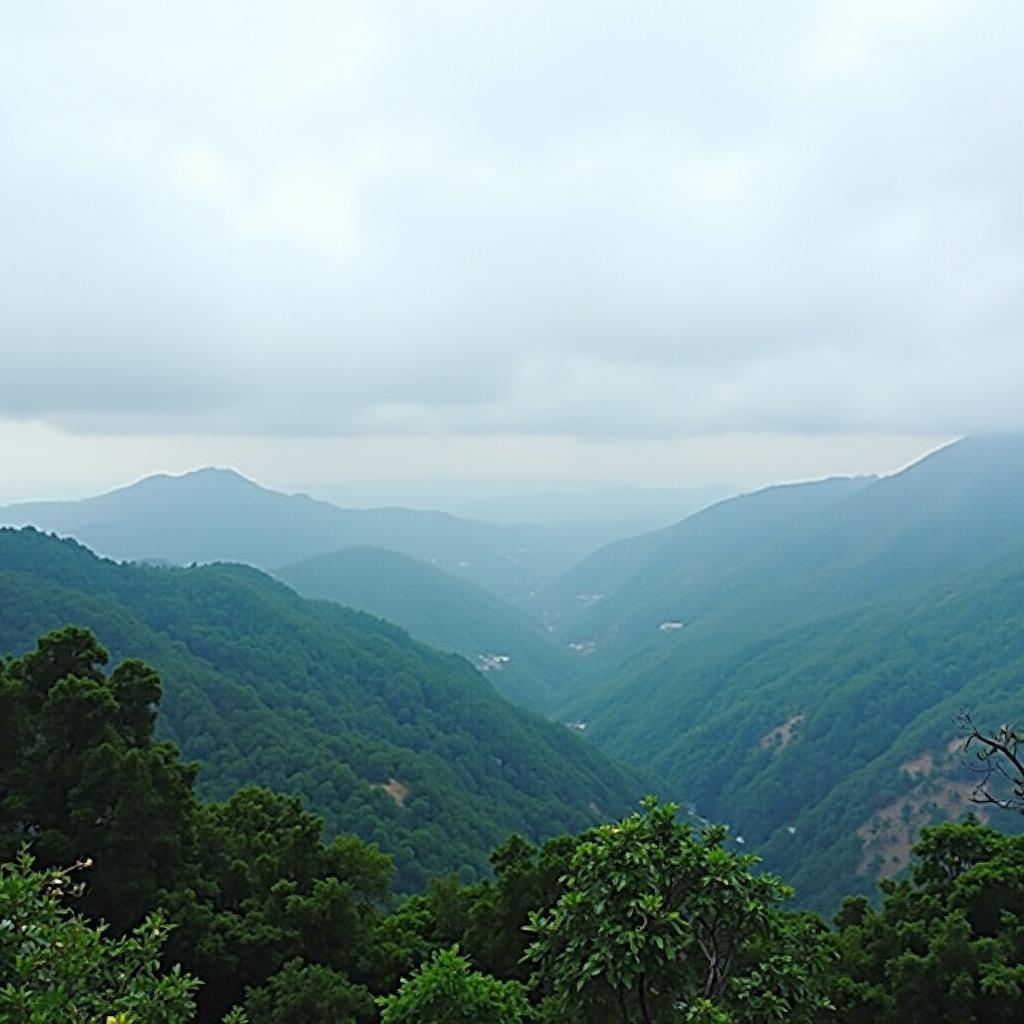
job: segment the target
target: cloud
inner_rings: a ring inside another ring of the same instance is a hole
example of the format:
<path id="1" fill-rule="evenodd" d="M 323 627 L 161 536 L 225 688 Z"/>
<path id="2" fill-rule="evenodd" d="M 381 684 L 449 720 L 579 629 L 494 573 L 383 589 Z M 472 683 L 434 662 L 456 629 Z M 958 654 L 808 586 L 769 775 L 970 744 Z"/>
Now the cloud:
<path id="1" fill-rule="evenodd" d="M 1011 130 L 1024 113 L 1024 78 L 1015 49 L 1024 13 L 998 2 L 724 4 L 334 3 L 25 4 L 12 19 L 11 59 L 0 70 L 0 109 L 7 156 L 0 167 L 0 280 L 5 381 L 0 415 L 82 432 L 308 436 L 560 434 L 583 438 L 699 436 L 727 432 L 946 434 L 1024 427 L 1018 394 L 1024 377 L 1024 208 L 1018 187 L 1024 146 Z"/>

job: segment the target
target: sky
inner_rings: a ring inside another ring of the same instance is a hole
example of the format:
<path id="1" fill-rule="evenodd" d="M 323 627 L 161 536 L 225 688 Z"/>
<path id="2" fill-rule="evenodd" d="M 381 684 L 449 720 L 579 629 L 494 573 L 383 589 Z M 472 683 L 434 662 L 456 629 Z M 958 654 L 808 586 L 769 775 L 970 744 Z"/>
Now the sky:
<path id="1" fill-rule="evenodd" d="M 960 434 L 1024 429 L 1024 347 L 1019 336 L 1024 295 L 1024 64 L 1019 59 L 1024 5 L 980 0 L 626 2 L 415 0 L 161 3 L 6 2 L 0 64 L 0 499 L 78 496 L 161 471 L 226 464 L 275 486 L 362 497 L 504 487 L 749 485 L 839 473 L 889 472 Z"/>

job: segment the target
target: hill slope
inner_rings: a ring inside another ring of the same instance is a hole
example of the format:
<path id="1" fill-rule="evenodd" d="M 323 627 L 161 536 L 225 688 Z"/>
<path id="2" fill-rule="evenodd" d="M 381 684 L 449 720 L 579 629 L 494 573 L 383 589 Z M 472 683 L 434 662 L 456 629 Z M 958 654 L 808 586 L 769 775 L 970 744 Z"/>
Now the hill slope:
<path id="1" fill-rule="evenodd" d="M 530 607 L 566 637 L 584 641 L 598 638 L 604 660 L 628 655 L 651 638 L 652 627 L 685 613 L 690 619 L 701 605 L 720 601 L 722 592 L 744 558 L 809 520 L 822 510 L 869 486 L 875 478 L 838 478 L 806 484 L 779 486 L 720 502 L 670 527 L 610 544 L 588 556 L 533 598 Z"/>
<path id="2" fill-rule="evenodd" d="M 889 849 L 866 824 L 872 813 L 901 800 L 896 813 L 916 828 L 932 813 L 954 813 L 965 794 L 946 746 L 956 739 L 951 721 L 960 704 L 999 721 L 1024 715 L 1007 680 L 1020 672 L 1021 592 L 1017 572 L 1024 564 L 1024 439 L 1005 437 L 969 439 L 942 450 L 890 478 L 771 490 L 710 509 L 648 544 L 643 566 L 579 616 L 564 635 L 592 639 L 597 648 L 594 686 L 560 713 L 587 722 L 587 735 L 616 756 L 657 773 L 673 792 L 686 792 L 705 816 L 731 819 L 749 841 L 762 845 L 814 903 L 857 883 L 870 890 L 869 874 L 901 863 L 907 835 Z M 679 622 L 679 628 L 659 630 L 664 621 Z M 787 515 L 769 514 L 780 501 Z"/>
<path id="3" fill-rule="evenodd" d="M 570 695 L 571 681 L 580 673 L 580 660 L 555 641 L 527 615 L 484 589 L 405 555 L 380 549 L 359 547 L 314 557 L 275 571 L 274 575 L 304 596 L 331 600 L 384 618 L 407 629 L 413 637 L 439 649 L 459 653 L 481 668 L 502 695 L 536 711 L 547 710 Z"/>
<path id="4" fill-rule="evenodd" d="M 210 797 L 224 797 L 248 781 L 302 794 L 333 831 L 351 831 L 396 855 L 401 889 L 416 888 L 432 875 L 453 869 L 470 878 L 487 872 L 487 852 L 513 830 L 535 837 L 583 828 L 606 814 L 619 814 L 633 803 L 644 786 L 566 729 L 511 706 L 463 658 L 434 652 L 389 623 L 326 602 L 306 600 L 255 569 L 225 563 L 187 569 L 147 568 L 101 560 L 80 545 L 28 530 L 0 530 L 0 651 L 26 650 L 38 635 L 71 621 L 92 628 L 114 657 L 140 656 L 162 672 L 165 691 L 160 729 L 203 765 L 199 788 Z"/>
<path id="5" fill-rule="evenodd" d="M 680 621 L 688 626 L 717 616 L 744 636 L 755 630 L 769 631 L 922 585 L 980 563 L 1018 535 L 1024 522 L 1024 437 L 1006 436 L 966 439 L 934 453 L 897 474 L 881 479 L 836 480 L 768 489 L 718 504 L 667 529 L 607 547 L 587 558 L 537 598 L 561 622 L 572 592 L 602 584 L 559 629 L 566 639 L 593 642 L 612 665 L 658 646 L 657 626 L 666 621 Z"/>
<path id="6" fill-rule="evenodd" d="M 530 526 L 496 526 L 482 521 L 462 519 L 443 513 L 399 508 L 346 509 L 302 495 L 288 495 L 264 488 L 230 470 L 204 469 L 178 476 L 155 475 L 129 486 L 83 501 L 28 503 L 0 507 L 0 523 L 11 526 L 29 525 L 75 538 L 104 556 L 130 560 L 167 560 L 174 563 L 237 561 L 269 569 L 349 546 L 368 545 L 394 549 L 435 564 L 454 575 L 473 581 L 512 601 L 522 599 L 589 551 L 587 538 L 574 539 L 571 529 Z"/>
<path id="7" fill-rule="evenodd" d="M 657 775 L 670 781 L 685 780 L 706 815 L 726 820 L 794 883 L 807 901 L 827 910 L 850 891 L 872 892 L 875 878 L 902 870 L 919 827 L 967 812 L 974 777 L 965 765 L 957 716 L 966 707 L 983 723 L 1024 720 L 1024 542 L 989 563 L 929 588 L 778 636 L 736 658 L 733 666 L 687 707 L 690 725 L 651 760 Z M 994 823 L 1011 829 L 1024 824 L 1002 814 Z"/>

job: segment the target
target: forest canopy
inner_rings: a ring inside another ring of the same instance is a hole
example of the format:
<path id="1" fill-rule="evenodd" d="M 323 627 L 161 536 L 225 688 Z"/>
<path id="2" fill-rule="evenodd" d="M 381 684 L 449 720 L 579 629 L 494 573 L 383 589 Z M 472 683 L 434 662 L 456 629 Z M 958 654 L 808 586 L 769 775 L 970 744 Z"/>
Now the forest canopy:
<path id="1" fill-rule="evenodd" d="M 513 835 L 491 853 L 492 876 L 466 885 L 453 875 L 435 877 L 419 894 L 394 896 L 392 858 L 348 834 L 325 841 L 322 822 L 296 798 L 249 785 L 222 802 L 205 802 L 194 794 L 194 772 L 171 743 L 153 737 L 162 683 L 147 664 L 131 660 L 107 672 L 105 653 L 89 631 L 70 626 L 41 638 L 34 653 L 4 662 L 0 675 L 0 721 L 5 729 L 0 778 L 0 1019 L 52 1024 L 72 1019 L 129 1024 L 291 1024 L 362 1024 L 445 1021 L 628 1024 L 744 1024 L 775 1020 L 817 1022 L 1016 1021 L 1024 1012 L 1024 842 L 974 821 L 924 830 L 909 878 L 883 883 L 880 907 L 854 896 L 844 903 L 831 929 L 817 917 L 785 908 L 791 891 L 780 878 L 760 872 L 756 857 L 726 850 L 721 825 L 694 832 L 671 806 L 652 799 L 620 821 L 534 844 Z"/>

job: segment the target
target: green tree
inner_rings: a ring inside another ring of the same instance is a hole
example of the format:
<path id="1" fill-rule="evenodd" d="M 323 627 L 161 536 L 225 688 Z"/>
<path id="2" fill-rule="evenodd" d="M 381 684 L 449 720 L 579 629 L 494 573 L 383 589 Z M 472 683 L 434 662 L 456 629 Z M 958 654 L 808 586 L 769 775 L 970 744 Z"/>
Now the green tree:
<path id="1" fill-rule="evenodd" d="M 37 870 L 27 853 L 14 863 L 0 865 L 0 1021 L 37 1024 L 92 1024 L 112 1020 L 120 1024 L 184 1024 L 193 1020 L 193 994 L 200 983 L 176 967 L 163 972 L 158 965 L 168 928 L 159 914 L 148 916 L 135 930 L 119 939 L 108 938 L 104 925 L 93 925 L 67 907 L 63 900 L 82 891 L 76 875 L 88 862 L 66 869 Z"/>
<path id="2" fill-rule="evenodd" d="M 866 1020 L 879 1024 L 1013 1024 L 1024 1019 L 1024 837 L 1007 837 L 971 818 L 962 824 L 945 823 L 922 831 L 909 879 L 882 881 L 883 904 L 874 911 L 863 898 L 847 899 L 837 917 L 836 947 L 840 955 L 834 974 L 833 989 L 837 1024 L 858 1024 Z"/>
<path id="3" fill-rule="evenodd" d="M 754 873 L 755 857 L 735 855 L 724 849 L 725 829 L 714 825 L 699 836 L 677 821 L 677 806 L 646 798 L 643 811 L 614 824 L 600 826 L 583 835 L 573 856 L 564 892 L 550 912 L 532 914 L 530 929 L 538 936 L 526 955 L 536 963 L 563 1019 L 624 1022 L 699 1021 L 703 1024 L 762 1024 L 769 1021 L 810 1021 L 826 1004 L 819 984 L 829 956 L 821 926 L 809 917 L 785 913 L 779 908 L 793 893 L 776 876 Z"/>
<path id="4" fill-rule="evenodd" d="M 246 990 L 260 988 L 292 961 L 320 965 L 360 984 L 369 958 L 381 904 L 390 894 L 391 858 L 351 835 L 323 842 L 323 821 L 305 809 L 300 799 L 251 786 L 238 791 L 229 801 L 202 806 L 196 825 L 196 859 L 190 884 L 163 895 L 162 902 L 176 928 L 169 945 L 172 955 L 205 980 L 199 1008 L 201 1021 L 218 1020 L 227 1008 L 242 1001 Z M 275 989 L 259 1002 L 260 1013 L 280 1001 L 281 992 Z"/>
<path id="5" fill-rule="evenodd" d="M 351 983 L 345 975 L 319 964 L 307 964 L 297 959 L 288 963 L 262 987 L 250 990 L 244 1004 L 250 1024 L 356 1024 L 377 1019 L 374 1001 L 367 988 Z"/>
<path id="6" fill-rule="evenodd" d="M 69 626 L 39 638 L 36 651 L 0 667 L 0 706 L 5 741 L 0 770 L 0 858 L 9 860 L 26 841 L 42 865 L 55 866 L 89 856 L 97 867 L 81 906 L 84 912 L 105 918 L 117 931 L 138 922 L 153 902 L 158 890 L 176 884 L 188 849 L 195 806 L 193 791 L 196 767 L 182 763 L 174 744 L 154 742 L 153 731 L 162 688 L 155 672 L 138 660 L 125 661 L 108 676 L 102 670 L 109 656 L 88 630 Z"/>
<path id="7" fill-rule="evenodd" d="M 490 860 L 495 876 L 494 880 L 482 883 L 471 910 L 469 923 L 463 943 L 481 969 L 496 976 L 528 981 L 529 967 L 523 959 L 530 938 L 526 929 L 531 913 L 551 909 L 564 890 L 563 879 L 567 874 L 577 841 L 572 835 L 546 840 L 539 849 L 515 833 L 491 853 Z"/>
<path id="8" fill-rule="evenodd" d="M 528 1017 L 530 1010 L 523 985 L 514 981 L 502 982 L 488 975 L 472 971 L 468 961 L 459 954 L 457 945 L 448 950 L 438 952 L 410 978 L 404 981 L 396 994 L 380 998 L 381 1024 L 518 1024 Z"/>

